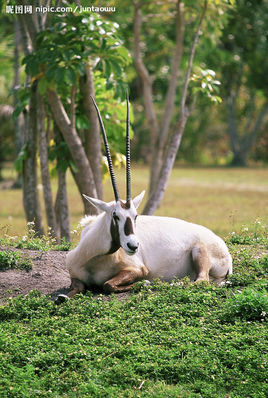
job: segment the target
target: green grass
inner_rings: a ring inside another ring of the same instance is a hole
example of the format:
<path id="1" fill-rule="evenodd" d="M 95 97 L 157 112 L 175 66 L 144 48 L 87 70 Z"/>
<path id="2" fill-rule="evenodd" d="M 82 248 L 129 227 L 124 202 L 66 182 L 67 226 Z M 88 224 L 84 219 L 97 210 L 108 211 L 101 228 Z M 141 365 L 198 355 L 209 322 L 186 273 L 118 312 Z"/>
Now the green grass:
<path id="1" fill-rule="evenodd" d="M 23 257 L 18 253 L 13 251 L 7 250 L 3 251 L 0 251 L 0 271 L 4 271 L 8 269 L 17 269 L 30 271 L 28 270 L 32 269 L 33 264 L 31 260 L 26 256 L 27 257 Z"/>
<path id="2" fill-rule="evenodd" d="M 230 231 L 239 231 L 241 227 L 249 225 L 253 232 L 255 219 L 259 219 L 263 224 L 268 223 L 268 169 L 262 168 L 239 169 L 219 168 L 175 168 L 172 173 L 164 199 L 156 213 L 160 215 L 177 217 L 207 226 L 224 238 Z M 26 234 L 26 226 L 22 203 L 22 194 L 20 190 L 2 190 L 0 200 L 0 236 L 8 235 L 19 236 Z M 70 175 L 68 175 L 68 196 L 70 212 L 71 228 L 75 229 L 83 214 L 83 207 L 79 195 Z M 132 173 L 132 190 L 134 196 L 147 188 L 148 180 L 148 167 L 133 164 Z M 125 175 L 124 170 L 116 171 L 120 193 L 124 198 L 125 192 Z M 113 200 L 111 182 L 107 179 L 104 185 L 104 200 Z M 6 179 L 11 179 L 16 177 L 14 169 L 6 167 L 3 174 Z M 55 196 L 56 190 L 56 181 L 53 180 L 52 188 Z M 76 235 L 73 240 L 79 240 Z M 42 193 L 40 184 L 40 195 Z M 43 214 L 44 208 L 42 200 Z"/>
<path id="3" fill-rule="evenodd" d="M 9 300 L 5 306 L 0 306 L 0 397 L 62 397 L 66 398 L 79 397 L 138 397 L 251 398 L 263 398 L 267 396 L 266 374 L 265 370 L 267 342 L 266 338 L 268 305 L 267 292 L 268 239 L 266 232 L 261 229 L 253 233 L 243 230 L 233 241 L 231 234 L 228 243 L 234 262 L 234 274 L 230 276 L 225 286 L 219 287 L 209 283 L 193 284 L 186 278 L 180 281 L 176 280 L 171 284 L 158 281 L 152 283 L 140 282 L 135 284 L 134 292 L 122 302 L 113 294 L 108 301 L 106 296 L 93 297 L 90 292 L 76 297 L 60 306 L 56 306 L 50 299 L 33 290 L 28 296 Z"/>
<path id="4" fill-rule="evenodd" d="M 39 251 L 46 252 L 52 250 L 67 251 L 73 246 L 71 242 L 68 242 L 64 237 L 61 241 L 61 243 L 56 244 L 56 239 L 52 237 L 50 233 L 41 237 L 35 237 L 35 232 L 33 228 L 34 222 L 28 222 L 28 229 L 23 236 L 11 236 L 6 234 L 0 238 L 0 244 L 5 247 L 8 246 L 14 247 L 20 249 L 41 250 Z"/>

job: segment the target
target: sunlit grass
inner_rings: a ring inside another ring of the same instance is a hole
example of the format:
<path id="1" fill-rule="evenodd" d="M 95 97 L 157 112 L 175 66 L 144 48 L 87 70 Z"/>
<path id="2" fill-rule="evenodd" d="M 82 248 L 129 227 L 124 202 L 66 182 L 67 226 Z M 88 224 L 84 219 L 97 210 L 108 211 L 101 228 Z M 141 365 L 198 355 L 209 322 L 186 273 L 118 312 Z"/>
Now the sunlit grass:
<path id="1" fill-rule="evenodd" d="M 268 169 L 258 169 L 200 168 L 176 168 L 171 175 L 166 193 L 161 206 L 155 214 L 159 215 L 177 217 L 207 226 L 223 237 L 233 231 L 237 231 L 246 226 L 253 230 L 255 226 L 255 220 L 260 219 L 262 223 L 268 223 Z M 24 216 L 21 190 L 4 189 L 0 191 L 0 237 L 6 233 L 13 235 L 23 235 L 26 231 L 26 224 Z M 70 212 L 71 228 L 74 229 L 83 215 L 83 205 L 71 176 L 68 173 L 68 196 Z M 138 194 L 142 190 L 147 188 L 149 173 L 148 167 L 132 165 L 132 190 L 133 196 Z M 123 169 L 116 172 L 120 194 L 124 199 L 125 193 L 125 173 Z M 113 194 L 109 178 L 104 182 L 104 199 L 108 201 L 113 199 Z M 3 174 L 6 179 L 15 179 L 16 175 L 14 170 L 10 167 L 5 169 Z M 56 193 L 57 183 L 54 178 L 52 185 L 54 196 Z M 39 187 L 40 197 L 42 197 L 42 187 L 40 183 Z M 44 207 L 42 198 L 42 208 L 44 213 Z"/>

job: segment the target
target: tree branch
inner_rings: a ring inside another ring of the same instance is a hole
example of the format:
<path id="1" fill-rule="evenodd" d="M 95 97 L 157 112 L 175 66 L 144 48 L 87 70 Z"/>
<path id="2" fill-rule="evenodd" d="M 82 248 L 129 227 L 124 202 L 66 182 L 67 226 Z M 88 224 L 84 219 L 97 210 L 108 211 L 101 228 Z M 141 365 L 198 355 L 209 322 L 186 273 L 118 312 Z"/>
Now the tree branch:
<path id="1" fill-rule="evenodd" d="M 71 92 L 71 97 L 70 114 L 70 120 L 71 128 L 74 129 L 75 129 L 75 103 L 76 89 L 76 85 L 73 85 Z"/>
<path id="2" fill-rule="evenodd" d="M 171 120 L 174 108 L 175 96 L 178 83 L 179 69 L 181 61 L 183 49 L 184 26 L 184 22 L 183 13 L 184 4 L 180 0 L 177 2 L 176 27 L 176 43 L 173 57 L 171 65 L 171 72 L 167 94 L 166 94 L 164 111 L 161 124 L 161 127 L 159 131 L 159 145 L 164 147 L 167 138 Z"/>
<path id="3" fill-rule="evenodd" d="M 55 90 L 47 89 L 47 97 L 54 119 L 66 142 L 70 150 L 73 159 L 78 170 L 76 174 L 76 180 L 81 194 L 85 193 L 89 196 L 97 197 L 97 193 L 93 173 L 81 142 L 80 138 L 77 133 L 76 129 L 72 127 L 71 122 L 57 93 Z M 96 209 L 89 205 L 89 202 L 82 197 L 85 208 L 85 212 L 96 213 Z"/>
<path id="4" fill-rule="evenodd" d="M 89 63 L 85 67 L 85 76 L 80 78 L 80 89 L 83 95 L 83 108 L 85 113 L 90 123 L 90 129 L 85 131 L 85 150 L 93 172 L 96 187 L 99 200 L 102 199 L 103 192 L 102 191 L 102 184 L 101 161 L 101 143 L 99 131 L 99 124 L 97 114 L 90 96 L 95 97 L 95 91 L 93 77 L 91 67 Z"/>
<path id="5" fill-rule="evenodd" d="M 31 39 L 33 49 L 37 48 L 36 47 L 36 36 L 39 31 L 39 28 L 38 19 L 35 7 L 33 7 L 33 13 L 31 14 L 21 14 L 20 17 L 24 20 L 26 27 L 27 25 L 27 30 Z M 25 0 L 21 0 L 21 4 L 26 5 L 27 5 L 27 1 Z"/>
<path id="6" fill-rule="evenodd" d="M 145 112 L 149 130 L 150 132 L 152 144 L 153 146 L 158 134 L 158 124 L 153 103 L 153 99 L 152 86 L 153 80 L 148 71 L 142 59 L 142 55 L 140 43 L 140 39 L 141 29 L 142 23 L 141 4 L 137 3 L 134 10 L 134 18 L 133 22 L 134 26 L 134 51 L 135 63 L 137 70 L 138 74 L 142 81 L 143 86 L 144 104 Z"/>
<path id="7" fill-rule="evenodd" d="M 202 23 L 206 13 L 207 9 L 207 0 L 206 0 L 204 6 L 196 31 L 190 53 L 187 70 L 185 78 L 182 96 L 181 100 L 180 111 L 181 115 L 183 115 L 185 110 L 185 105 L 190 78 L 191 71 L 192 69 L 193 61 L 195 54 L 197 44 Z"/>

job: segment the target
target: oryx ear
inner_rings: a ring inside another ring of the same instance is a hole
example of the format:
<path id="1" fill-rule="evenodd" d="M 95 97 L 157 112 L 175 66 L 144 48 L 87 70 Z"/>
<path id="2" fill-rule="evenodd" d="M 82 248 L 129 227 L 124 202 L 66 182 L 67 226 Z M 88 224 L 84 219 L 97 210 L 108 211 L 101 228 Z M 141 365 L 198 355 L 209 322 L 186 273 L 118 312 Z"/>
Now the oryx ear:
<path id="1" fill-rule="evenodd" d="M 87 195 L 83 194 L 84 198 L 86 199 L 94 206 L 98 209 L 105 212 L 109 212 L 110 210 L 110 205 L 107 203 L 101 200 L 94 198 L 88 197 Z"/>
<path id="2" fill-rule="evenodd" d="M 136 209 L 138 209 L 139 206 L 144 196 L 145 192 L 145 190 L 143 190 L 140 194 L 133 199 L 133 203 Z"/>

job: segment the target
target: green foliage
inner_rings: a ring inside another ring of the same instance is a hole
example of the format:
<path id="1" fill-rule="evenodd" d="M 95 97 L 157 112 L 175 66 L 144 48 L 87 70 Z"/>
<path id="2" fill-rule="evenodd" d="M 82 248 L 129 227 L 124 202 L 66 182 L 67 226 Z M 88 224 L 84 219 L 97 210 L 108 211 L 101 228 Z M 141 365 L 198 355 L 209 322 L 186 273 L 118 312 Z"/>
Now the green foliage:
<path id="1" fill-rule="evenodd" d="M 248 227 L 246 227 L 242 228 L 240 232 L 232 232 L 229 234 L 228 241 L 233 244 L 250 245 L 257 245 L 261 244 L 265 246 L 264 247 L 268 248 L 268 226 L 257 219 L 254 224 L 253 232 L 251 229 L 250 231 Z"/>
<path id="2" fill-rule="evenodd" d="M 83 76 L 85 72 L 85 64 L 90 61 L 95 71 L 100 70 L 106 79 L 106 85 L 107 89 L 115 86 L 115 93 L 116 97 L 125 97 L 125 91 L 123 81 L 123 72 L 125 67 L 130 61 L 128 52 L 117 34 L 118 25 L 104 20 L 94 14 L 81 14 L 77 15 L 69 13 L 64 16 L 55 15 L 50 28 L 40 32 L 37 38 L 37 50 L 24 58 L 23 62 L 26 68 L 26 73 L 39 80 L 39 90 L 43 95 L 47 88 L 55 86 L 62 92 L 66 92 L 66 88 L 75 85 L 78 81 L 79 77 Z"/>
<path id="3" fill-rule="evenodd" d="M 23 168 L 23 163 L 27 158 L 28 155 L 27 150 L 27 144 L 23 145 L 17 157 L 14 162 L 14 166 L 16 171 L 19 173 L 21 173 Z"/>
<path id="4" fill-rule="evenodd" d="M 248 247 L 244 247 L 238 246 L 239 250 L 235 245 L 232 249 L 233 260 L 235 265 L 235 271 L 229 278 L 228 284 L 233 287 L 246 287 L 250 285 L 255 287 L 260 286 L 265 287 L 266 285 L 265 278 L 260 285 L 260 280 L 265 277 L 267 273 L 268 263 L 268 258 L 267 254 L 260 255 L 256 251 L 256 245 Z"/>
<path id="5" fill-rule="evenodd" d="M 125 92 L 124 95 L 124 100 L 123 102 L 118 99 L 115 99 L 115 93 L 113 88 L 107 89 L 105 86 L 105 80 L 99 72 L 94 73 L 95 90 L 95 94 L 96 98 L 104 123 L 106 129 L 107 135 L 112 152 L 125 152 L 125 142 L 124 138 L 126 134 L 126 127 L 125 123 L 126 117 L 126 109 Z M 130 121 L 131 125 L 134 120 L 133 109 L 130 103 Z M 130 137 L 133 137 L 133 130 L 130 125 Z"/>
<path id="6" fill-rule="evenodd" d="M 31 94 L 31 90 L 30 87 L 20 87 L 20 88 L 16 90 L 17 94 L 17 100 L 18 102 L 16 107 L 12 115 L 13 119 L 17 118 L 25 109 L 29 102 Z M 11 90 L 11 93 L 14 93 L 14 90 Z"/>
<path id="7" fill-rule="evenodd" d="M 268 297 L 267 292 L 263 290 L 259 291 L 251 288 L 248 288 L 238 294 L 235 294 L 231 299 L 227 300 L 223 311 L 222 320 L 229 322 L 234 322 L 238 319 L 249 321 L 261 321 L 265 320 L 268 313 Z"/>
<path id="8" fill-rule="evenodd" d="M 55 140 L 51 140 L 50 144 L 49 145 L 48 157 L 51 162 L 56 161 L 55 165 L 56 166 L 52 168 L 50 173 L 52 177 L 56 175 L 57 174 L 57 170 L 66 171 L 70 165 L 72 169 L 72 170 L 77 171 L 77 169 L 71 155 L 69 148 L 67 144 L 64 140 L 61 134 L 59 133 L 55 138 Z"/>
<path id="9" fill-rule="evenodd" d="M 0 84 L 0 103 L 7 103 L 7 99 L 10 88 L 13 78 L 13 72 L 12 68 L 13 62 L 13 41 L 14 43 L 13 21 L 9 16 L 4 14 L 0 15 L 1 19 L 0 30 L 1 41 L 0 48 L 0 60 L 1 58 L 0 67 L 0 77 L 1 75 Z"/>
<path id="10" fill-rule="evenodd" d="M 13 237 L 13 236 L 6 235 L 0 239 L 0 244 L 4 246 L 11 246 L 16 248 L 23 249 L 39 250 L 45 252 L 51 250 L 68 251 L 71 247 L 71 242 L 67 242 L 65 238 L 62 239 L 60 244 L 56 244 L 56 239 L 51 236 L 50 231 L 48 231 L 48 235 L 40 237 L 35 237 L 35 231 L 33 227 L 34 223 L 29 222 L 28 225 L 28 233 L 21 237 L 17 236 Z"/>
<path id="11" fill-rule="evenodd" d="M 72 245 L 72 243 L 68 241 L 67 241 L 65 237 L 64 236 L 61 240 L 61 243 L 58 244 L 54 246 L 54 250 L 65 251 L 69 251 L 71 249 Z"/>
<path id="12" fill-rule="evenodd" d="M 71 243 L 64 240 L 59 244 L 55 244 L 55 242 L 49 238 L 45 236 L 40 238 L 32 237 L 31 236 L 30 240 L 24 238 L 20 239 L 19 239 L 13 243 L 16 248 L 19 248 L 45 251 L 52 250 L 60 250 L 67 251 L 71 248 Z"/>
<path id="13" fill-rule="evenodd" d="M 264 71 L 267 69 L 267 58 L 266 56 L 268 47 L 267 38 L 267 31 L 266 27 L 268 22 L 268 7 L 267 2 L 262 0 L 258 1 L 251 0 L 247 1 L 243 0 L 237 0 L 235 9 L 229 11 L 229 20 L 223 32 L 220 49 L 217 50 L 217 62 L 221 59 L 225 78 L 225 88 L 228 90 L 237 84 L 237 78 L 241 72 L 241 67 L 244 73 L 243 82 L 247 87 L 257 89 L 265 92 L 267 89 L 267 76 Z"/>
<path id="14" fill-rule="evenodd" d="M 264 106 L 267 102 L 268 86 L 267 74 L 265 72 L 268 66 L 267 61 L 268 42 L 267 38 L 268 8 L 267 1 L 237 0 L 235 7 L 230 9 L 228 13 L 228 22 L 224 27 L 217 47 L 212 51 L 207 52 L 207 62 L 217 73 L 222 81 L 221 92 L 222 96 L 225 100 L 225 108 L 221 108 L 216 116 L 216 121 L 223 120 L 224 124 L 228 126 L 227 131 L 231 137 L 233 156 L 230 160 L 235 166 L 244 166 L 247 162 L 251 152 L 255 151 L 255 159 L 263 160 L 267 159 L 267 153 L 265 119 L 261 121 L 259 117 Z M 253 145 L 257 136 L 262 143 L 261 150 L 257 152 Z M 208 123 L 213 123 L 212 119 L 208 117 Z M 232 111 L 232 123 L 230 116 Z M 226 129 L 223 125 L 222 130 Z"/>
<path id="15" fill-rule="evenodd" d="M 205 70 L 198 67 L 197 69 L 196 67 L 196 72 L 192 75 L 191 80 L 194 87 L 193 88 L 193 93 L 195 94 L 200 92 L 210 99 L 210 101 L 217 103 L 221 103 L 222 101 L 221 97 L 215 94 L 219 92 L 219 88 L 218 87 L 221 83 L 217 80 L 215 80 L 216 72 L 210 69 Z"/>
<path id="16" fill-rule="evenodd" d="M 103 117 L 112 151 L 118 157 L 117 152 L 124 149 L 122 137 L 125 132 L 125 119 L 126 105 L 125 101 L 126 89 L 124 69 L 130 62 L 130 56 L 117 33 L 118 24 L 106 21 L 97 14 L 78 14 L 69 13 L 65 15 L 55 15 L 49 28 L 39 33 L 37 40 L 37 50 L 25 57 L 23 63 L 27 74 L 32 77 L 31 83 L 37 80 L 39 90 L 43 95 L 48 88 L 56 88 L 68 114 L 70 110 L 69 100 L 71 89 L 76 84 L 75 117 L 76 127 L 83 143 L 90 127 L 90 123 L 84 112 L 83 105 L 83 94 L 80 90 L 80 86 L 85 78 L 85 66 L 88 65 L 92 68 L 97 101 Z M 68 147 L 62 136 L 58 134 L 51 142 L 49 148 L 49 158 L 54 164 L 51 173 L 56 174 L 57 169 L 65 171 L 70 166 L 73 171 L 77 171 Z M 20 89 L 19 94 L 19 103 L 14 113 L 16 117 L 25 107 L 29 89 Z M 20 156 L 16 162 L 18 169 L 24 157 Z"/>
<path id="17" fill-rule="evenodd" d="M 4 251 L 0 251 L 0 271 L 2 271 L 15 268 L 16 269 L 23 269 L 28 271 L 32 268 L 33 264 L 31 260 L 27 257 L 21 257 L 20 253 L 8 250 Z"/>

